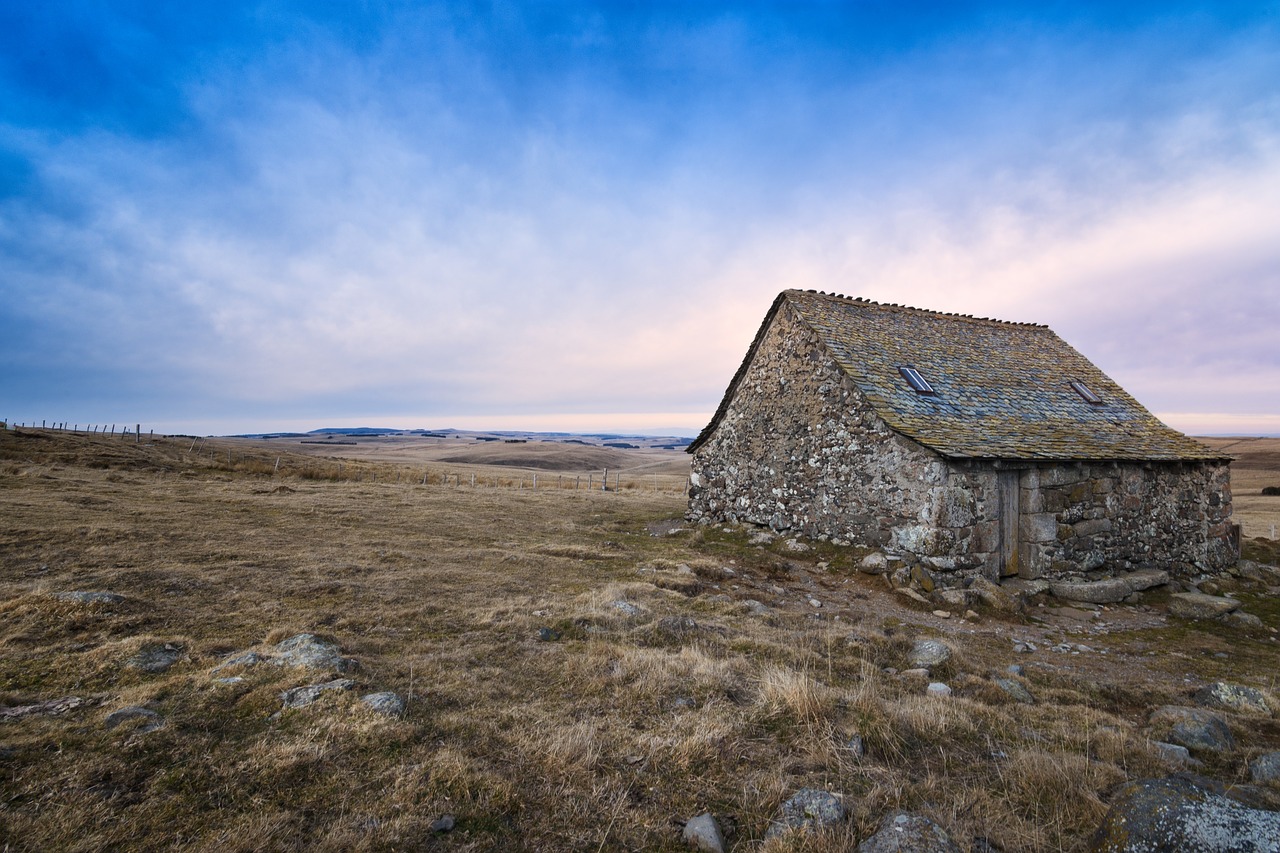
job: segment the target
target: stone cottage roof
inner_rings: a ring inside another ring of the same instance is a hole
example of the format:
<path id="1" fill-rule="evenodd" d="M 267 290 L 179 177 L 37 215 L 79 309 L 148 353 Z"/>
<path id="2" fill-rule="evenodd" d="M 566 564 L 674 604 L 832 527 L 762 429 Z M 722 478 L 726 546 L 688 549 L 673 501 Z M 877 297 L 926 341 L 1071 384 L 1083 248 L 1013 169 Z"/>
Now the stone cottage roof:
<path id="1" fill-rule="evenodd" d="M 788 310 L 796 320 L 811 328 L 877 413 L 893 429 L 946 457 L 1031 460 L 1175 460 L 1224 459 L 1223 455 L 1161 423 L 1123 389 L 1046 326 L 975 318 L 810 291 L 786 290 L 777 297 L 713 419 L 689 447 L 690 453 L 708 439 L 720 422 L 769 325 L 780 310 Z M 935 393 L 921 393 L 913 388 L 900 368 L 914 368 Z M 1080 383 L 1100 401 L 1091 404 L 1071 383 Z"/>

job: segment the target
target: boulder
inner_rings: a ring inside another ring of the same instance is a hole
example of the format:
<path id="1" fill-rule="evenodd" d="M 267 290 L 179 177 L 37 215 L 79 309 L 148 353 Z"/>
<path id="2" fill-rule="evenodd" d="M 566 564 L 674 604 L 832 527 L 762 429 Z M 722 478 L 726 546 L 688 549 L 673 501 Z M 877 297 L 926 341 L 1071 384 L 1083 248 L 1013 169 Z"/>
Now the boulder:
<path id="1" fill-rule="evenodd" d="M 830 825 L 843 820 L 846 811 L 841 800 L 837 795 L 818 789 L 805 788 L 799 791 L 780 806 L 778 816 L 766 832 L 765 839 L 778 837 L 796 829 L 810 830 Z"/>
<path id="2" fill-rule="evenodd" d="M 1192 750 L 1201 750 L 1220 753 L 1235 749 L 1234 738 L 1222 718 L 1206 709 L 1174 706 L 1163 706 L 1151 714 L 1150 722 L 1154 727 L 1170 726 L 1168 740 Z"/>
<path id="3" fill-rule="evenodd" d="M 859 564 L 858 569 L 864 573 L 877 575 L 882 574 L 888 571 L 889 567 L 887 559 L 884 554 L 877 552 L 873 552 L 862 559 Z"/>
<path id="4" fill-rule="evenodd" d="M 1143 853 L 1153 851 L 1276 851 L 1280 828 L 1280 813 L 1252 808 L 1199 786 L 1186 778 L 1173 777 L 1165 779 L 1147 779 L 1124 784 L 1112 797 L 1111 808 L 1094 836 L 1090 850 L 1094 853 Z"/>
<path id="5" fill-rule="evenodd" d="M 275 665 L 341 672 L 346 672 L 355 668 L 356 663 L 353 659 L 342 657 L 337 645 L 319 638 L 312 634 L 304 633 L 288 638 L 275 646 L 272 661 Z"/>
<path id="6" fill-rule="evenodd" d="M 1012 613 L 1019 612 L 1022 608 L 1022 603 L 1019 595 L 1014 594 L 982 576 L 974 579 L 969 588 L 985 606 L 997 611 Z"/>
<path id="7" fill-rule="evenodd" d="M 931 682 L 926 689 L 926 695 L 935 698 L 946 698 L 951 696 L 953 691 L 947 684 L 940 682 Z"/>
<path id="8" fill-rule="evenodd" d="M 1168 607 L 1170 615 L 1186 619 L 1207 619 L 1222 616 L 1239 608 L 1240 602 L 1234 599 L 1197 593 L 1175 593 L 1169 597 Z"/>
<path id="9" fill-rule="evenodd" d="M 857 846 L 857 853 L 961 853 L 961 849 L 939 825 L 923 815 L 905 812 L 890 814 L 883 820 L 875 834 Z"/>
<path id="10" fill-rule="evenodd" d="M 714 816 L 709 813 L 704 813 L 689 820 L 685 825 L 682 835 L 683 840 L 693 849 L 707 853 L 724 853 L 725 843 L 720 827 Z"/>
<path id="11" fill-rule="evenodd" d="M 241 654 L 232 656 L 210 670 L 210 675 L 215 675 L 227 669 L 237 667 L 252 667 L 267 659 L 258 653 L 253 651 L 249 651 Z"/>
<path id="12" fill-rule="evenodd" d="M 1165 585 L 1169 583 L 1170 577 L 1167 571 L 1155 569 L 1142 569 L 1129 573 L 1126 577 L 1134 591 L 1143 591 L 1152 587 Z"/>
<path id="13" fill-rule="evenodd" d="M 1200 689 L 1194 695 L 1195 702 L 1202 707 L 1219 708 L 1239 712 L 1246 712 L 1270 715 L 1271 711 L 1265 693 L 1254 688 L 1225 682 L 1215 682 Z"/>
<path id="14" fill-rule="evenodd" d="M 909 662 L 912 667 L 929 668 L 942 665 L 951 659 L 952 653 L 949 647 L 941 641 L 930 639 L 922 639 L 916 641 L 908 657 Z"/>

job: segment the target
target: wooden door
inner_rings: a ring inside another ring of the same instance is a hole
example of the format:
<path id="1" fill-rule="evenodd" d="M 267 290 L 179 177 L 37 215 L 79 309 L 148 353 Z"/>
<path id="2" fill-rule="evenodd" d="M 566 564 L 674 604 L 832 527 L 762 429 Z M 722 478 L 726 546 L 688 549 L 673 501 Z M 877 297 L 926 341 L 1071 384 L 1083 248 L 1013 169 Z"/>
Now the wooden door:
<path id="1" fill-rule="evenodd" d="M 1019 521 L 1020 511 L 1019 502 L 1020 472 L 1016 471 L 1004 470 L 997 472 L 1000 501 L 999 527 L 1000 531 L 1001 576 L 1006 577 L 1020 574 L 1022 567 L 1019 557 Z"/>

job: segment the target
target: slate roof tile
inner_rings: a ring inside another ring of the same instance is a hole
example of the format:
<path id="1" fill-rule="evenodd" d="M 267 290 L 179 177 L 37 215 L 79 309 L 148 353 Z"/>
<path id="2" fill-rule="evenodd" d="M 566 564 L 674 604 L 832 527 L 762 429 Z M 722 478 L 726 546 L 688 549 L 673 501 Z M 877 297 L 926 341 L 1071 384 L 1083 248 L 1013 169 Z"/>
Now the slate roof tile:
<path id="1" fill-rule="evenodd" d="M 1163 424 L 1111 379 L 1046 326 L 968 317 L 807 291 L 787 290 L 778 296 L 713 419 L 689 448 L 690 453 L 707 440 L 723 415 L 772 318 L 785 307 L 812 330 L 879 415 L 892 428 L 947 457 L 1028 460 L 1175 460 L 1224 459 L 1223 455 Z M 937 393 L 921 395 L 909 386 L 898 369 L 905 366 L 916 368 Z M 1100 404 L 1088 404 L 1070 385 L 1080 381 L 1102 399 Z"/>

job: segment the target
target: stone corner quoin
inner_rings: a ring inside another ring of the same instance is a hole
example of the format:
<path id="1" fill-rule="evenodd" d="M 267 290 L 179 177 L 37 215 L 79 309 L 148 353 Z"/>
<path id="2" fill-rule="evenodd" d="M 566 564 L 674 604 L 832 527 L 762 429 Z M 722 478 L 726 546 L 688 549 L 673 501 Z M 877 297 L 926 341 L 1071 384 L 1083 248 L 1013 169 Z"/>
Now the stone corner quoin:
<path id="1" fill-rule="evenodd" d="M 1161 569 L 1181 578 L 1233 564 L 1238 558 L 1238 533 L 1231 523 L 1230 460 L 1218 458 L 1122 459 L 959 458 L 939 452 L 888 424 L 882 403 L 851 375 L 849 352 L 836 353 L 822 332 L 781 296 L 761 329 L 711 425 L 693 445 L 687 518 L 695 523 L 746 523 L 876 550 L 959 583 L 972 576 L 1090 580 L 1139 569 Z"/>

